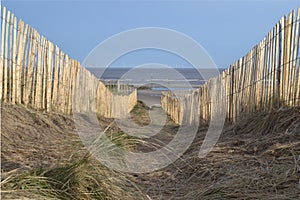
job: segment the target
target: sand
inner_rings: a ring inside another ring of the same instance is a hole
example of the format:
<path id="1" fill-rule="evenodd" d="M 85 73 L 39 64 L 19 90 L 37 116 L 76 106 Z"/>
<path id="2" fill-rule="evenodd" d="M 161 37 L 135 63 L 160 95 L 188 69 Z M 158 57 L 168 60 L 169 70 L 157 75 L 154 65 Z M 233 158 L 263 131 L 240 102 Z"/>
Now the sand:
<path id="1" fill-rule="evenodd" d="M 138 100 L 143 101 L 147 106 L 152 107 L 153 105 L 158 106 L 162 105 L 161 104 L 161 91 L 159 91 L 148 89 L 138 89 L 138 95 L 137 93 Z"/>

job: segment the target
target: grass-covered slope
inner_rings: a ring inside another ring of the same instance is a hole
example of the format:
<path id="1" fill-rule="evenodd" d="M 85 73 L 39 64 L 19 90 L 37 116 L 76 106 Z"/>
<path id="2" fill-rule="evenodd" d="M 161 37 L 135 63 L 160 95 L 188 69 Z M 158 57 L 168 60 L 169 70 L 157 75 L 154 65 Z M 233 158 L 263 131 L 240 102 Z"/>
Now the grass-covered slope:
<path id="1" fill-rule="evenodd" d="M 19 106 L 14 106 L 2 105 L 1 122 L 2 120 L 1 135 L 1 195 L 2 199 L 109 199 L 144 199 L 143 195 L 135 185 L 128 179 L 127 175 L 108 169 L 98 161 L 91 157 L 84 147 L 75 131 L 75 127 L 72 118 L 65 116 L 52 113 L 48 114 L 38 113 Z M 107 132 L 117 144 L 125 148 L 133 146 L 131 141 L 126 139 L 127 137 L 114 126 Z M 104 126 L 110 123 L 110 119 L 100 119 L 100 124 Z"/>
<path id="2" fill-rule="evenodd" d="M 145 174 L 125 174 L 108 169 L 90 155 L 86 150 L 75 131 L 75 127 L 72 118 L 53 113 L 47 114 L 33 112 L 23 107 L 2 105 L 1 148 L 1 190 L 2 199 L 122 199 L 126 200 L 137 199 L 153 200 L 158 199 L 288 199 L 300 199 L 300 108 L 291 108 L 276 110 L 266 113 L 258 113 L 246 114 L 234 125 L 227 124 L 215 148 L 203 159 L 197 157 L 208 127 L 200 127 L 194 142 L 184 155 L 173 164 L 161 170 Z M 163 146 L 172 140 L 179 127 L 168 118 L 161 132 L 151 138 L 142 140 L 128 135 L 119 129 L 113 120 L 99 117 L 100 125 L 107 135 L 115 144 L 130 151 L 143 152 L 153 151 Z M 148 114 L 149 109 L 140 101 L 131 113 L 132 120 L 142 126 L 147 126 L 151 121 Z"/>

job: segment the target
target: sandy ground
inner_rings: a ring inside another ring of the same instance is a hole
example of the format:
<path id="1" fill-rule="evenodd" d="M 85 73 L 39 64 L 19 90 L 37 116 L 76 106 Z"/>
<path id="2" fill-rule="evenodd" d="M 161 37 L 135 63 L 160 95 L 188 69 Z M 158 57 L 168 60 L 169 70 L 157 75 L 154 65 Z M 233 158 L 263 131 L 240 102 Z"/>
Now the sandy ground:
<path id="1" fill-rule="evenodd" d="M 138 99 L 138 100 L 142 101 L 149 107 L 153 106 L 154 105 L 161 105 L 161 91 L 157 91 L 148 89 L 138 89 L 137 95 Z"/>

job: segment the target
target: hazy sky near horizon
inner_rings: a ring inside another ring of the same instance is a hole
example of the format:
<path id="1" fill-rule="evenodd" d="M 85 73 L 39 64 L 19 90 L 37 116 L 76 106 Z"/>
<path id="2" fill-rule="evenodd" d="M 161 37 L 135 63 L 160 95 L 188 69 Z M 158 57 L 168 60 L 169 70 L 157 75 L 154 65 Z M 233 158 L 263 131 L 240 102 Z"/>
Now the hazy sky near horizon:
<path id="1" fill-rule="evenodd" d="M 2 0 L 2 5 L 13 12 L 19 19 L 22 18 L 26 23 L 35 28 L 43 35 L 57 45 L 71 57 L 82 62 L 92 49 L 101 42 L 115 34 L 134 28 L 149 27 L 159 27 L 171 29 L 184 33 L 202 45 L 216 63 L 218 67 L 225 68 L 244 55 L 256 44 L 261 40 L 281 17 L 300 6 L 300 1 L 278 0 L 249 0 L 245 1 L 241 0 L 178 0 L 174 1 L 170 0 L 98 0 L 78 0 L 74 1 L 70 0 L 39 1 L 35 0 Z M 151 51 L 145 51 L 135 52 L 122 57 L 114 63 L 115 65 L 122 66 L 132 66 L 145 63 L 153 62 L 165 64 L 178 67 L 189 65 L 182 59 L 167 52 Z"/>

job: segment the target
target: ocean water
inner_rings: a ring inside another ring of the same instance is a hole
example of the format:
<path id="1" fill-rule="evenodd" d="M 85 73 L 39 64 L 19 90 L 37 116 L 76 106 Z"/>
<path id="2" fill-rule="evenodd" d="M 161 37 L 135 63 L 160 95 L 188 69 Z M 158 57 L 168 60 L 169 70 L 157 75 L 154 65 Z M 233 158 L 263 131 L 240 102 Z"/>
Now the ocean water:
<path id="1" fill-rule="evenodd" d="M 223 69 L 200 69 L 200 73 L 196 68 L 105 68 L 88 68 L 92 73 L 106 84 L 117 84 L 115 83 L 123 84 L 127 84 L 141 86 L 146 85 L 157 90 L 163 90 L 170 87 L 179 89 L 191 87 L 197 87 L 205 83 L 207 79 L 217 76 Z"/>

